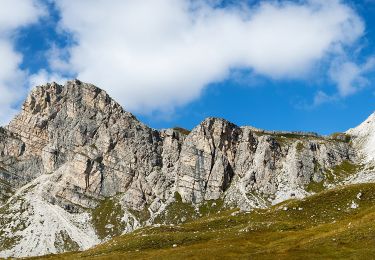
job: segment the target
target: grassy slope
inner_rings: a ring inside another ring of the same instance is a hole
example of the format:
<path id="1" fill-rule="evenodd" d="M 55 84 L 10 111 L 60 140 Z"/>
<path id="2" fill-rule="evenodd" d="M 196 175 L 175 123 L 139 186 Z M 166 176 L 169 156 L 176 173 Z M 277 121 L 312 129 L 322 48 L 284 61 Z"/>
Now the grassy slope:
<path id="1" fill-rule="evenodd" d="M 333 185 L 337 185 L 341 183 L 347 178 L 357 173 L 362 169 L 363 169 L 364 165 L 361 165 L 355 164 L 347 160 L 346 160 L 341 163 L 342 164 L 337 165 L 334 167 L 325 171 L 323 180 L 319 182 L 312 181 L 307 185 L 306 189 L 307 191 L 317 193 L 326 190 L 326 186 Z M 317 163 L 316 162 L 314 170 L 315 172 L 320 170 L 321 166 Z"/>
<path id="2" fill-rule="evenodd" d="M 278 259 L 299 259 L 303 257 L 314 258 L 339 258 L 364 259 L 375 258 L 375 184 L 359 184 L 322 192 L 303 200 L 294 200 L 285 202 L 266 210 L 260 210 L 245 214 L 233 214 L 235 210 L 226 211 L 176 226 L 147 227 L 136 231 L 136 232 L 118 237 L 104 244 L 84 252 L 68 253 L 55 256 L 46 256 L 45 259 L 69 259 L 76 258 L 114 259 L 131 258 L 144 259 L 148 258 L 159 259 L 180 259 L 189 258 L 202 259 L 245 258 Z"/>

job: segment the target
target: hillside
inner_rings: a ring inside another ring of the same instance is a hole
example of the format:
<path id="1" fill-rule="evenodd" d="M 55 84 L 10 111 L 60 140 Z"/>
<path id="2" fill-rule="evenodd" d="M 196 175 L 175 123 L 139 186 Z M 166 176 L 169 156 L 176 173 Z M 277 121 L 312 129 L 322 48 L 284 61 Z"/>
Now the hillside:
<path id="1" fill-rule="evenodd" d="M 254 221 L 261 232 L 254 235 L 267 243 L 254 246 L 260 250 L 269 242 L 276 245 L 284 243 L 275 238 L 291 239 L 276 231 L 279 224 L 290 228 L 301 235 L 322 225 L 331 225 L 326 218 L 321 224 L 313 222 L 311 215 L 289 220 L 284 215 L 289 212 L 278 209 L 280 203 L 296 204 L 296 208 L 305 208 L 296 215 L 317 211 L 321 205 L 298 206 L 316 199 L 330 201 L 330 197 L 337 188 L 355 184 L 370 188 L 375 181 L 374 162 L 372 144 L 375 137 L 375 115 L 370 116 L 363 124 L 347 132 L 323 136 L 314 133 L 269 131 L 247 126 L 238 126 L 224 119 L 208 117 L 190 131 L 177 127 L 159 130 L 150 128 L 124 109 L 103 90 L 91 84 L 75 80 L 62 85 L 51 83 L 34 88 L 24 103 L 21 111 L 8 125 L 0 129 L 0 257 L 26 257 L 86 250 L 122 235 L 120 240 L 129 241 L 131 248 L 153 247 L 156 251 L 160 242 L 164 246 L 173 240 L 178 246 L 172 250 L 179 251 L 181 246 L 199 247 L 203 243 L 221 243 L 210 238 L 225 233 L 225 242 L 236 241 L 235 235 L 244 235 L 247 241 L 253 240 L 246 237 L 247 232 L 237 232 Z M 162 233 L 172 237 L 168 242 L 157 238 L 163 228 L 150 228 L 156 225 L 174 225 L 168 228 L 176 232 Z M 145 232 L 155 232 L 155 237 L 149 241 L 135 242 L 133 238 Z M 205 223 L 213 223 L 212 232 L 204 229 Z M 232 219 L 233 210 L 242 212 Z M 261 236 L 262 231 L 273 239 Z M 337 215 L 348 216 L 338 210 Z M 199 233 L 186 232 L 185 228 Z M 263 222 L 269 219 L 272 223 Z"/>
<path id="2" fill-rule="evenodd" d="M 82 258 L 103 259 L 147 259 L 183 259 L 187 258 L 200 259 L 219 259 L 228 258 L 293 259 L 308 258 L 367 259 L 375 257 L 375 249 L 373 245 L 375 241 L 375 184 L 356 184 L 322 192 L 302 200 L 290 200 L 267 209 L 262 209 L 247 213 L 241 213 L 237 210 L 229 210 L 211 215 L 180 225 L 154 226 L 140 229 L 130 234 L 118 237 L 102 245 L 81 253 L 72 253 L 55 256 L 48 256 L 41 259 L 78 259 Z"/>

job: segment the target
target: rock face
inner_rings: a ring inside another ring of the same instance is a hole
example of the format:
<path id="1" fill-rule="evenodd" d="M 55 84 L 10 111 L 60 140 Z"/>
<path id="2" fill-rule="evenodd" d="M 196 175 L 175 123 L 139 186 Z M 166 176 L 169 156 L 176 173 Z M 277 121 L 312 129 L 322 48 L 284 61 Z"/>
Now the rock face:
<path id="1" fill-rule="evenodd" d="M 26 158 L 33 157 L 39 162 L 39 169 L 32 171 L 27 175 L 32 179 L 44 174 L 51 174 L 58 170 L 62 173 L 56 180 L 56 188 L 52 197 L 59 200 L 60 204 L 70 209 L 74 209 L 76 205 L 83 207 L 95 207 L 95 203 L 92 198 L 98 199 L 114 195 L 118 193 L 125 193 L 124 201 L 132 208 L 142 208 L 148 199 L 154 195 L 149 183 L 154 175 L 161 175 L 163 141 L 160 133 L 149 128 L 135 119 L 131 114 L 125 111 L 103 91 L 91 85 L 75 81 L 68 83 L 65 87 L 54 84 L 36 88 L 30 95 L 23 106 L 22 111 L 6 128 L 17 137 L 24 145 L 23 153 Z M 26 184 L 22 181 L 19 186 Z"/>
<path id="2" fill-rule="evenodd" d="M 272 201 L 281 201 L 295 196 L 302 197 L 307 195 L 303 188 L 312 181 L 318 182 L 322 180 L 324 171 L 347 160 L 355 160 L 355 154 L 350 145 L 346 142 L 327 139 L 313 135 L 306 136 L 292 133 L 272 134 L 256 131 L 249 127 L 238 127 L 224 119 L 208 118 L 192 131 L 186 138 L 182 146 L 177 177 L 177 190 L 186 202 L 198 203 L 207 200 L 217 199 L 224 196 L 226 202 L 231 203 L 243 209 L 250 209 L 255 206 L 253 199 L 254 194 L 270 197 Z"/>
<path id="3" fill-rule="evenodd" d="M 346 132 L 354 137 L 354 145 L 361 153 L 361 155 L 365 161 L 375 163 L 375 113 L 374 113 L 361 124 L 357 127 L 349 130 Z"/>
<path id="4" fill-rule="evenodd" d="M 323 182 L 327 170 L 344 162 L 353 162 L 357 160 L 356 151 L 346 139 L 323 137 L 307 133 L 269 132 L 249 127 L 239 127 L 223 119 L 208 118 L 190 132 L 179 129 L 154 130 L 141 123 L 112 99 L 102 90 L 92 85 L 73 80 L 63 86 L 53 83 L 35 88 L 24 103 L 21 113 L 5 128 L 0 128 L 0 204 L 1 234 L 0 243 L 0 256 L 27 256 L 88 248 L 100 242 L 101 234 L 95 223 L 102 223 L 104 212 L 94 216 L 94 211 L 109 201 L 116 201 L 120 208 L 117 222 L 122 223 L 117 231 L 128 232 L 142 225 L 155 223 L 158 215 L 163 214 L 169 204 L 173 203 L 178 192 L 183 202 L 198 205 L 208 200 L 223 200 L 225 206 L 232 206 L 247 210 L 272 204 L 294 197 L 304 197 L 310 193 L 305 188 L 312 182 Z M 28 227 L 34 227 L 44 218 L 49 218 L 51 228 L 47 234 L 43 230 L 32 233 Z M 111 236 L 112 224 L 104 222 L 103 233 Z M 44 247 L 40 247 L 48 237 L 56 242 Z M 21 214 L 24 224 L 16 223 L 18 218 L 13 214 Z M 9 231 L 15 225 L 18 232 Z"/>

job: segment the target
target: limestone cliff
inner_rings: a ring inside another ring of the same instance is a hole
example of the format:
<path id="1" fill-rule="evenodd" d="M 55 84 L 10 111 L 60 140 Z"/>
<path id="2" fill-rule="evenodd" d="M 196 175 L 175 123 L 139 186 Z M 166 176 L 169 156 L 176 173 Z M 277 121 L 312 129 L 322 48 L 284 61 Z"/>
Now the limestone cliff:
<path id="1" fill-rule="evenodd" d="M 327 176 L 328 171 L 345 163 L 353 164 L 358 162 L 356 149 L 352 146 L 349 135 L 339 135 L 324 137 L 311 133 L 277 132 L 265 131 L 250 127 L 239 127 L 223 119 L 208 118 L 190 132 L 175 129 L 157 130 L 149 128 L 127 112 L 104 91 L 92 85 L 75 80 L 63 86 L 53 83 L 37 87 L 32 91 L 25 102 L 19 115 L 6 128 L 0 128 L 0 201 L 3 205 L 0 209 L 0 252 L 0 256 L 18 256 L 35 255 L 87 248 L 113 235 L 131 231 L 139 226 L 156 223 L 159 216 L 165 213 L 176 200 L 176 194 L 181 197 L 182 203 L 188 203 L 197 208 L 206 201 L 223 201 L 223 207 L 238 207 L 244 210 L 266 206 L 291 198 L 301 198 L 310 194 L 312 183 L 326 188 L 334 183 Z M 47 232 L 37 226 L 46 217 L 52 229 Z M 116 215 L 116 226 L 108 220 Z"/>

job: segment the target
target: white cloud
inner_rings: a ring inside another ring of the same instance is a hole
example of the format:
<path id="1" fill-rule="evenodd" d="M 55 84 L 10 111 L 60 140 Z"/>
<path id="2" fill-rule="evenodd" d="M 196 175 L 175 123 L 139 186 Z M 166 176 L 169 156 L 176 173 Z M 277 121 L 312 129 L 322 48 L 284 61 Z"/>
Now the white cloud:
<path id="1" fill-rule="evenodd" d="M 56 71 L 62 71 L 64 67 L 77 74 L 81 80 L 91 82 L 105 89 L 128 109 L 137 112 L 149 112 L 156 109 L 169 110 L 175 106 L 184 104 L 198 97 L 207 84 L 225 79 L 231 69 L 239 68 L 252 69 L 255 73 L 275 78 L 305 78 L 315 65 L 325 59 L 342 54 L 343 50 L 360 38 L 364 31 L 363 22 L 353 9 L 339 1 L 312 0 L 299 2 L 280 1 L 264 2 L 253 7 L 235 6 L 231 8 L 215 8 L 208 4 L 211 1 L 163 0 L 126 1 L 120 0 L 107 1 L 103 0 L 62 0 L 55 3 L 63 16 L 59 27 L 73 34 L 76 44 L 67 49 L 69 57 L 65 66 L 60 59 L 53 58 L 51 62 L 58 65 Z"/>
<path id="2" fill-rule="evenodd" d="M 375 57 L 369 57 L 366 62 L 362 64 L 358 64 L 349 61 L 342 57 L 332 61 L 329 71 L 329 76 L 333 82 L 335 82 L 338 90 L 337 93 L 329 94 L 321 90 L 316 93 L 313 100 L 311 104 L 307 104 L 297 105 L 301 108 L 308 109 L 312 109 L 324 104 L 328 103 L 337 102 L 355 93 L 368 86 L 370 82 L 367 78 L 366 74 L 373 71 L 375 67 Z"/>
<path id="3" fill-rule="evenodd" d="M 339 100 L 338 99 L 337 95 L 333 95 L 331 96 L 322 91 L 318 91 L 314 97 L 313 103 L 310 107 L 309 105 L 308 108 L 313 108 L 317 106 L 319 106 L 323 104 L 328 103 L 335 101 Z"/>
<path id="4" fill-rule="evenodd" d="M 40 4 L 37 0 L 16 0 L 18 1 L 10 0 L 1 0 L 0 5 L 0 32 L 2 37 L 6 33 L 12 33 L 12 31 L 28 24 L 36 22 L 38 18 L 46 13 L 46 10 L 44 6 Z"/>
<path id="5" fill-rule="evenodd" d="M 374 69 L 375 65 L 375 58 L 371 57 L 363 64 L 357 64 L 349 61 L 345 61 L 339 60 L 333 63 L 330 72 L 331 79 L 336 82 L 338 87 L 338 91 L 341 97 L 345 97 L 355 93 L 364 87 L 369 83 L 365 76 L 368 72 Z"/>
<path id="6" fill-rule="evenodd" d="M 25 78 L 25 74 L 18 67 L 21 60 L 21 56 L 14 51 L 10 43 L 4 40 L 0 39 L 0 56 L 3 62 L 0 62 L 0 125 L 6 124 L 14 115 L 16 111 L 12 106 L 15 102 L 19 100 L 20 96 L 20 91 L 22 94 L 23 90 L 22 88 Z"/>
<path id="7" fill-rule="evenodd" d="M 37 74 L 30 75 L 28 80 L 30 88 L 31 87 L 33 87 L 43 85 L 49 82 L 55 82 L 60 84 L 64 84 L 68 79 L 69 78 L 66 78 L 57 73 L 50 73 L 44 69 L 40 69 Z"/>
<path id="8" fill-rule="evenodd" d="M 21 27 L 37 21 L 37 20 L 45 11 L 42 6 L 38 5 L 35 1 L 29 0 L 19 0 L 16 5 L 14 0 L 2 0 L 0 3 L 0 55 L 1 59 L 0 66 L 0 125 L 6 125 L 18 110 L 15 107 L 26 92 L 25 86 L 27 79 L 27 74 L 19 68 L 22 61 L 22 55 L 14 50 L 12 39 L 17 30 Z"/>

